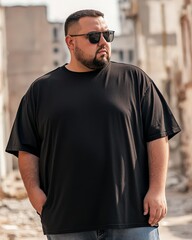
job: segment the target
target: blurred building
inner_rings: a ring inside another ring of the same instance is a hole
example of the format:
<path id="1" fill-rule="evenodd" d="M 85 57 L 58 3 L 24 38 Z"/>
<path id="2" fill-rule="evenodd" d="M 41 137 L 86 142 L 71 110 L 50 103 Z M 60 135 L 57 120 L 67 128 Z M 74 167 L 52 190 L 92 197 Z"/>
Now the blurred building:
<path id="1" fill-rule="evenodd" d="M 9 97 L 11 125 L 15 116 L 16 110 L 22 97 L 29 86 L 36 78 L 65 63 L 66 53 L 64 46 L 64 36 L 63 23 L 50 23 L 47 19 L 46 6 L 14 6 L 12 7 L 4 7 L 5 14 L 6 32 L 7 58 L 7 72 L 9 84 Z"/>
<path id="2" fill-rule="evenodd" d="M 137 45 L 135 40 L 135 36 L 134 21 L 131 20 L 126 17 L 131 6 L 130 0 L 118 0 L 119 14 L 120 26 L 121 34 L 117 36 L 115 36 L 115 38 L 112 44 L 112 60 L 119 62 L 126 63 L 137 64 L 136 47 Z"/>
<path id="3" fill-rule="evenodd" d="M 6 144 L 10 129 L 9 117 L 8 96 L 8 85 L 7 72 L 6 51 L 5 27 L 5 13 L 4 8 L 0 7 L 0 179 L 4 178 L 9 171 L 12 170 L 12 162 L 10 156 L 7 157 L 5 153 L 5 144 Z"/>
<path id="4" fill-rule="evenodd" d="M 5 153 L 5 149 L 10 131 L 20 100 L 30 85 L 35 79 L 44 74 L 65 63 L 67 57 L 66 48 L 64 41 L 64 34 L 63 23 L 57 22 L 49 22 L 47 19 L 47 10 L 46 6 L 14 6 L 12 7 L 0 6 L 0 137 L 0 178 L 2 178 L 16 166 L 16 163 L 10 154 Z"/>
<path id="5" fill-rule="evenodd" d="M 118 61 L 135 64 L 145 70 L 162 90 L 167 86 L 167 68 L 174 58 L 178 58 L 178 54 L 179 38 L 178 34 L 179 22 L 179 16 L 182 1 L 178 0 L 126 0 L 118 0 L 119 8 L 120 23 L 122 34 L 116 37 L 113 47 L 113 59 Z"/>
<path id="6" fill-rule="evenodd" d="M 181 173 L 184 177 L 184 180 L 186 189 L 192 190 L 192 124 L 192 78 L 192 0 L 182 0 L 182 6 L 180 14 L 180 37 L 181 41 L 180 42 L 180 47 L 181 55 L 180 61 L 173 64 L 170 69 L 170 74 L 172 77 L 171 79 L 174 86 L 177 98 L 177 102 L 182 130 L 181 138 L 180 142 L 181 162 Z"/>

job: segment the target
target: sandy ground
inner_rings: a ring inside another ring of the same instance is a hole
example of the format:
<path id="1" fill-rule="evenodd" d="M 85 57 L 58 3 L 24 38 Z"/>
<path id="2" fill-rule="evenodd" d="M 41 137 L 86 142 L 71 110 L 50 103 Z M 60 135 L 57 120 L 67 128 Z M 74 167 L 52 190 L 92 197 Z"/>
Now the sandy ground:
<path id="1" fill-rule="evenodd" d="M 41 231 L 41 225 L 38 216 L 32 208 L 28 200 L 26 199 L 19 201 L 15 199 L 0 199 L 0 240 L 45 240 L 46 238 Z M 159 228 L 161 240 L 192 240 L 192 192 L 188 193 L 180 193 L 172 191 L 167 191 L 167 198 L 169 211 L 166 217 L 160 224 L 160 228 Z"/>
<path id="2" fill-rule="evenodd" d="M 166 217 L 162 221 L 161 220 L 159 232 L 160 230 L 160 239 L 163 240 L 192 240 L 192 192 L 185 194 L 187 193 L 180 193 L 172 191 L 167 191 L 168 213 Z"/>

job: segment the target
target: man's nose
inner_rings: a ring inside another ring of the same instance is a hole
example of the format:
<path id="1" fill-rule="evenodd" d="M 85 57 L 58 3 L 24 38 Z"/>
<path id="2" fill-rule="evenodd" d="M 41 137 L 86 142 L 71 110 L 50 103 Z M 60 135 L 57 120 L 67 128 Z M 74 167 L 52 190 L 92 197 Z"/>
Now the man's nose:
<path id="1" fill-rule="evenodd" d="M 100 38 L 100 39 L 98 44 L 101 45 L 108 43 L 107 42 L 104 37 L 102 32 Z"/>

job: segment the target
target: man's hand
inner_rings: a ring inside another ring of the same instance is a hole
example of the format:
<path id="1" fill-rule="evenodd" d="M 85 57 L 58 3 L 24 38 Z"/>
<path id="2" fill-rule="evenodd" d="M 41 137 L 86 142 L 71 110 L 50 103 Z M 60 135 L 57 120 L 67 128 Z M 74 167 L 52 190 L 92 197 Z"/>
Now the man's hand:
<path id="1" fill-rule="evenodd" d="M 165 216 L 167 212 L 167 205 L 165 195 L 165 193 L 163 193 L 156 191 L 151 191 L 149 190 L 146 195 L 144 199 L 144 215 L 150 214 L 149 215 L 149 221 L 148 221 L 151 226 L 153 226 L 157 225 L 160 220 L 165 217 Z"/>
<path id="2" fill-rule="evenodd" d="M 37 187 L 32 190 L 28 194 L 29 199 L 32 205 L 37 212 L 38 213 L 41 215 L 42 211 L 42 209 L 47 199 L 47 198 L 44 192 L 38 187 Z"/>

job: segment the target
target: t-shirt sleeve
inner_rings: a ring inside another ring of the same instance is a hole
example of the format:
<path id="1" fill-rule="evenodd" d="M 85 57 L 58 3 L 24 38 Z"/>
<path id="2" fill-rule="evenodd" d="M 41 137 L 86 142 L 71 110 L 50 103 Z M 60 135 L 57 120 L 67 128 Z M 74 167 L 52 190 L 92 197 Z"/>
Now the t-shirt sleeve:
<path id="1" fill-rule="evenodd" d="M 18 152 L 21 151 L 25 151 L 35 155 L 39 157 L 40 153 L 40 138 L 38 134 L 36 121 L 35 112 L 35 105 L 31 90 L 29 89 L 25 96 L 23 97 L 19 106 L 13 126 L 11 132 L 6 149 L 6 152 L 10 153 L 18 157 Z"/>
<path id="2" fill-rule="evenodd" d="M 171 111 L 164 98 L 152 80 L 150 83 L 148 87 L 142 100 L 142 104 L 141 105 L 143 121 L 144 135 L 146 141 L 148 142 L 163 137 L 168 136 L 168 139 L 170 139 L 179 132 L 181 131 L 181 130 Z"/>

